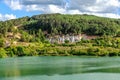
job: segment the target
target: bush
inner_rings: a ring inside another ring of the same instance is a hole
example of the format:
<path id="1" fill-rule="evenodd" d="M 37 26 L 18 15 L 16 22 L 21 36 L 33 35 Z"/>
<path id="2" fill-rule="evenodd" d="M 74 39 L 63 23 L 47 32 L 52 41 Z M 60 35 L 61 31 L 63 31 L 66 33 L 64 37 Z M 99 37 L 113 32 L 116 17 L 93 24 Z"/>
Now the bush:
<path id="1" fill-rule="evenodd" d="M 15 56 L 13 51 L 12 47 L 6 47 L 5 50 L 7 51 L 7 55 L 11 57 Z"/>
<path id="2" fill-rule="evenodd" d="M 111 52 L 110 51 L 109 56 L 118 56 L 118 53 L 116 52 Z"/>
<path id="3" fill-rule="evenodd" d="M 96 54 L 100 52 L 100 49 L 98 48 L 88 48 L 87 51 L 88 55 L 94 56 L 98 55 Z"/>
<path id="4" fill-rule="evenodd" d="M 18 56 L 24 56 L 25 52 L 24 51 L 24 47 L 20 46 L 12 48 L 13 53 Z"/>
<path id="5" fill-rule="evenodd" d="M 7 57 L 6 50 L 4 48 L 0 48 L 0 58 L 4 58 Z"/>
<path id="6" fill-rule="evenodd" d="M 69 43 L 69 40 L 65 40 L 65 43 Z"/>

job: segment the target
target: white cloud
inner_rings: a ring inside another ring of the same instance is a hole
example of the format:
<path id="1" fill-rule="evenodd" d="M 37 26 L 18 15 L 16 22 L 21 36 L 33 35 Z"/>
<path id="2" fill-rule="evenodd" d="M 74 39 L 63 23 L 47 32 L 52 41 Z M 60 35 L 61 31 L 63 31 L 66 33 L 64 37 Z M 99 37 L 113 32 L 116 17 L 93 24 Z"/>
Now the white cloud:
<path id="1" fill-rule="evenodd" d="M 103 17 L 116 18 L 120 18 L 120 15 L 111 13 L 100 14 L 98 13 L 95 14 L 94 12 L 93 15 L 95 15 Z"/>
<path id="2" fill-rule="evenodd" d="M 106 0 L 105 0 L 107 4 L 105 4 L 109 6 L 110 4 L 110 6 L 119 7 L 120 5 L 120 4 L 119 0 L 108 0 L 110 1 Z M 99 1 L 101 0 L 97 0 Z"/>
<path id="3" fill-rule="evenodd" d="M 105 17 L 114 18 L 118 18 L 116 19 L 120 18 L 120 15 L 112 13 L 103 13 L 105 14 L 101 13 L 83 13 L 85 14 L 96 15 L 96 16 Z"/>
<path id="4" fill-rule="evenodd" d="M 120 7 L 120 0 L 5 0 L 5 2 L 11 9 L 16 10 L 21 10 L 23 9 L 27 11 L 39 11 L 43 13 L 55 13 L 70 14 L 90 14 L 100 16 L 114 18 L 120 18 L 118 14 L 119 13 L 120 13 L 118 10 Z"/>
<path id="5" fill-rule="evenodd" d="M 11 19 L 15 19 L 17 17 L 15 15 L 11 14 L 4 14 L 6 15 L 0 14 L 0 21 L 10 20 Z"/>
<path id="6" fill-rule="evenodd" d="M 117 11 L 117 10 L 120 6 L 120 2 L 117 0 L 83 0 L 85 1 L 81 0 L 70 0 L 70 5 L 72 5 L 68 8 L 71 9 L 77 9 L 83 12 L 95 12 L 108 13 L 108 12 L 112 13 Z"/>
<path id="7" fill-rule="evenodd" d="M 53 13 L 60 13 L 58 12 L 62 13 L 65 13 L 67 11 L 65 9 L 59 6 L 51 5 L 49 5 L 48 8 L 48 10 L 46 12 L 50 13 L 48 12 Z"/>
<path id="8" fill-rule="evenodd" d="M 25 7 L 26 11 L 44 11 L 45 7 L 45 6 L 32 5 L 28 5 Z"/>
<path id="9" fill-rule="evenodd" d="M 5 2 L 11 9 L 16 10 L 21 10 L 23 7 L 21 3 L 20 5 L 20 0 L 5 0 Z"/>

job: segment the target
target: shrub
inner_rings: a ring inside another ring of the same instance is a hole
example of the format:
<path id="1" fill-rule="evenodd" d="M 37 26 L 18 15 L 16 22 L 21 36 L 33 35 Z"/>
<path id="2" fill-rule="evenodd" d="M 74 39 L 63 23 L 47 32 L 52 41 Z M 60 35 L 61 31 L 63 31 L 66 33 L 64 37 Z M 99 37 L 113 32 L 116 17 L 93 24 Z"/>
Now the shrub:
<path id="1" fill-rule="evenodd" d="M 2 39 L 0 39 L 0 47 L 3 47 L 4 45 L 4 40 Z"/>
<path id="2" fill-rule="evenodd" d="M 65 43 L 69 43 L 69 40 L 65 40 Z"/>
<path id="3" fill-rule="evenodd" d="M 6 50 L 4 48 L 0 48 L 0 58 L 4 58 L 7 57 Z"/>

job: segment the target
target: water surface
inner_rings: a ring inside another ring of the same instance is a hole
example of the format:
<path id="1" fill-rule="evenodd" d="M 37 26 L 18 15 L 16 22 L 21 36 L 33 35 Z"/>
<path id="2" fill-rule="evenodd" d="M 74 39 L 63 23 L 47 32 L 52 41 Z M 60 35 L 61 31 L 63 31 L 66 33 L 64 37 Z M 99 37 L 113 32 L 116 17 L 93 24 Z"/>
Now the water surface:
<path id="1" fill-rule="evenodd" d="M 0 59 L 0 80 L 119 80 L 120 78 L 120 57 L 46 57 L 43 56 L 39 57 L 28 57 L 14 58 L 10 58 Z"/>

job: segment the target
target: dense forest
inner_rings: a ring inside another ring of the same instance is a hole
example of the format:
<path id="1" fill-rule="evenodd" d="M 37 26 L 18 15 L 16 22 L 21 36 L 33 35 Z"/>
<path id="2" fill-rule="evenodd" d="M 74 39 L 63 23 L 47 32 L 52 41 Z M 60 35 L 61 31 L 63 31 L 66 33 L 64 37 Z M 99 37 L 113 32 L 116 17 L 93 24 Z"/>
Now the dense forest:
<path id="1" fill-rule="evenodd" d="M 30 17 L 26 17 L 15 19 L 10 20 L 6 21 L 0 21 L 0 57 L 6 56 L 10 56 L 17 55 L 17 56 L 42 54 L 42 52 L 45 54 L 49 53 L 50 51 L 48 52 L 47 48 L 52 49 L 52 51 L 54 54 L 55 52 L 57 56 L 61 51 L 58 50 L 64 47 L 68 46 L 68 51 L 64 51 L 63 53 L 71 54 L 71 53 L 70 51 L 74 50 L 74 51 L 75 52 L 76 49 L 80 50 L 79 51 L 79 54 L 79 55 L 85 53 L 92 51 L 94 52 L 92 54 L 96 53 L 94 50 L 94 49 L 98 51 L 98 52 L 102 50 L 103 52 L 104 47 L 110 47 L 116 49 L 117 49 L 117 54 L 119 54 L 120 52 L 119 50 L 120 46 L 119 48 L 120 24 L 120 19 L 115 19 L 109 18 L 99 17 L 92 15 L 82 14 L 84 15 L 68 15 L 60 14 L 56 13 L 58 14 L 45 14 L 37 15 Z M 72 44 L 68 42 L 64 44 L 51 44 L 46 40 L 46 36 L 49 35 L 49 36 L 62 35 L 66 35 L 69 34 L 85 34 L 89 35 L 100 36 L 100 38 L 95 40 L 86 41 L 84 40 L 79 43 L 79 47 L 81 46 L 85 48 L 86 49 L 83 49 L 79 48 L 77 46 L 76 43 Z M 72 48 L 71 46 L 77 47 L 78 48 L 75 49 L 75 50 Z M 91 47 L 85 47 L 85 45 L 90 45 L 92 46 Z M 56 48 L 52 48 L 56 46 L 58 47 Z M 107 56 L 109 53 L 111 52 L 107 52 Z M 75 53 L 73 53 L 72 54 L 78 55 Z M 81 49 L 83 52 L 81 52 L 80 53 Z M 96 48 L 92 47 L 93 46 L 96 46 L 94 47 Z M 83 51 L 83 50 L 85 50 L 86 52 Z M 115 53 L 113 52 L 112 52 L 113 54 Z"/>
<path id="2" fill-rule="evenodd" d="M 85 15 L 87 14 L 81 15 L 70 15 L 54 14 L 40 14 L 42 15 L 38 15 L 30 17 L 25 17 L 17 19 L 9 20 L 4 22 L 0 22 L 0 32 L 1 34 L 5 34 L 7 32 L 13 31 L 14 28 L 13 27 L 15 26 L 19 28 L 19 30 L 26 31 L 30 34 L 33 34 L 35 30 L 35 33 L 39 32 L 39 30 L 42 30 L 43 32 L 47 32 L 47 34 L 55 35 L 58 34 L 70 34 L 70 33 L 74 34 L 85 33 L 91 35 L 117 35 L 115 34 L 119 33 L 120 29 L 120 20 L 118 19 L 114 19 L 99 17 L 91 15 Z"/>

